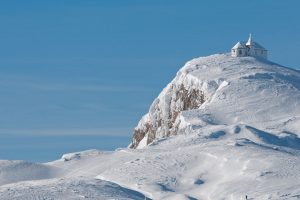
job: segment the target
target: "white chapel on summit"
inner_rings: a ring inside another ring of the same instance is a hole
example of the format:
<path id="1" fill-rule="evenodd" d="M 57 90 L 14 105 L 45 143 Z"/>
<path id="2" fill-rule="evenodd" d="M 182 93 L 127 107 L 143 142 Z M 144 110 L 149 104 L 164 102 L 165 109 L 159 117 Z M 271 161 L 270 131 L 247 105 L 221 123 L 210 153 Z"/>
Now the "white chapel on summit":
<path id="1" fill-rule="evenodd" d="M 267 59 L 267 49 L 266 49 L 262 46 L 256 42 L 253 41 L 251 34 L 250 35 L 248 41 L 239 41 L 236 45 L 232 47 L 231 51 L 231 55 L 234 57 L 248 57 L 246 56 L 261 58 Z"/>

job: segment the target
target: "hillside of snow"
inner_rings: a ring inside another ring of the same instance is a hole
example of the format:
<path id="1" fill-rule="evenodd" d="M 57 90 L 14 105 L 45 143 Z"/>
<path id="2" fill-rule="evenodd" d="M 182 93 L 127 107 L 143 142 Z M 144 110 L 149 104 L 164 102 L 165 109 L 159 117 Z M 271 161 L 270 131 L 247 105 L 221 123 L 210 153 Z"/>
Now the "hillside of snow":
<path id="1" fill-rule="evenodd" d="M 190 61 L 179 71 L 174 79 L 161 93 L 154 101 L 149 111 L 140 121 L 136 128 L 131 146 L 133 148 L 141 148 L 157 139 L 172 135 L 175 135 L 208 126 L 227 125 L 245 125 L 254 127 L 280 137 L 293 138 L 300 135 L 300 78 L 299 71 L 283 67 L 271 62 L 250 57 L 246 57 L 234 58 L 227 54 L 219 54 L 206 57 L 197 58 Z"/>
<path id="2" fill-rule="evenodd" d="M 174 79 L 154 101 L 146 115 L 141 119 L 136 128 L 130 148 L 107 152 L 95 150 L 64 154 L 61 159 L 49 163 L 37 164 L 21 161 L 0 161 L 0 199 L 155 199 L 190 200 L 199 199 L 203 200 L 236 199 L 257 199 L 261 200 L 300 199 L 300 72 L 271 62 L 248 57 L 234 58 L 225 53 L 191 60 L 179 71 Z"/>

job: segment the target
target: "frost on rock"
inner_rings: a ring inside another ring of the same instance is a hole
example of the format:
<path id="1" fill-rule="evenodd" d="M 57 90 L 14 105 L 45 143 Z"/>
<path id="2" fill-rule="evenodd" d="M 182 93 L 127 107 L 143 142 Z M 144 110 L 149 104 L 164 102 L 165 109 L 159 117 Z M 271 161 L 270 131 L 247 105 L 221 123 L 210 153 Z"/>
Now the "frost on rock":
<path id="1" fill-rule="evenodd" d="M 180 123 L 179 116 L 182 111 L 190 110 L 199 108 L 205 101 L 205 96 L 204 92 L 199 88 L 192 87 L 191 85 L 186 85 L 179 81 L 179 84 L 174 81 L 174 83 L 170 84 L 154 102 L 150 108 L 150 112 L 146 115 L 142 119 L 137 127 L 135 128 L 132 143 L 129 148 L 136 148 L 144 146 L 149 144 L 157 138 L 159 138 L 172 135 L 176 135 L 178 131 L 178 127 Z M 144 137 L 147 137 L 147 142 L 140 143 Z"/>

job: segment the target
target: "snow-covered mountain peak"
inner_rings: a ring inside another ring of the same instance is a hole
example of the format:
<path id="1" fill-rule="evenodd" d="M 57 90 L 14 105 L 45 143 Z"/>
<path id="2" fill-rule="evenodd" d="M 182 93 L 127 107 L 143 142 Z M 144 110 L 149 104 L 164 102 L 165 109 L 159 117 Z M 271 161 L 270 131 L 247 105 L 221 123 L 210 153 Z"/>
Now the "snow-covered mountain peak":
<path id="1" fill-rule="evenodd" d="M 131 147 L 134 148 L 141 148 L 151 143 L 156 139 L 189 131 L 193 127 L 198 127 L 222 125 L 233 125 L 242 124 L 256 128 L 260 130 L 273 130 L 272 134 L 279 135 L 285 133 L 292 133 L 299 136 L 300 112 L 300 75 L 299 71 L 287 68 L 263 59 L 259 59 L 252 57 L 233 57 L 228 54 L 217 54 L 211 56 L 196 58 L 186 63 L 179 71 L 174 79 L 161 93 L 154 101 L 150 108 L 149 112 L 141 120 L 135 130 Z"/>

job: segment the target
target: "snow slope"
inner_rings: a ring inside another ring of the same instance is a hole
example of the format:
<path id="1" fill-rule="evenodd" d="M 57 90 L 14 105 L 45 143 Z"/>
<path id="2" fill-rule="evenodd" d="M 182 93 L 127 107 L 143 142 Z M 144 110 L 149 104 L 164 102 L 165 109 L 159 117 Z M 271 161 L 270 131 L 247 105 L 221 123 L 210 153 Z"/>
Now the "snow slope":
<path id="1" fill-rule="evenodd" d="M 174 79 L 161 93 L 151 106 L 148 113 L 143 117 L 135 129 L 135 133 L 133 139 L 132 148 L 141 148 L 150 143 L 156 139 L 171 135 L 176 135 L 181 132 L 189 132 L 189 128 L 194 127 L 202 127 L 208 125 L 223 125 L 246 124 L 266 131 L 270 130 L 275 135 L 284 135 L 288 137 L 300 136 L 300 75 L 299 71 L 283 67 L 271 62 L 250 57 L 234 58 L 227 54 L 218 54 L 210 56 L 194 59 L 190 61 L 179 71 Z"/>
<path id="2" fill-rule="evenodd" d="M 250 199 L 300 199 L 300 72 L 270 62 L 248 57 L 233 58 L 225 53 L 191 60 L 177 74 L 175 78 L 162 92 L 152 105 L 148 113 L 141 119 L 135 131 L 131 148 L 107 152 L 92 150 L 66 154 L 59 160 L 43 164 L 34 164 L 21 161 L 0 161 L 0 199 L 145 199 L 145 197 L 153 199 L 202 199 L 207 200 L 230 199 Z"/>
<path id="3" fill-rule="evenodd" d="M 38 164 L 29 163 L 24 161 L 0 161 L 0 199 L 6 200 L 11 199 L 27 200 L 38 199 L 119 199 L 123 200 L 132 199 L 143 200 L 145 199 L 145 195 L 114 183 L 102 180 L 95 179 L 101 167 L 96 167 L 104 161 L 98 162 L 101 160 L 94 161 L 95 156 L 96 158 L 112 154 L 95 150 L 89 150 L 87 151 L 67 154 L 63 155 L 61 159 L 52 163 Z M 104 165 L 103 168 L 107 168 L 114 163 L 109 162 L 108 165 Z"/>

